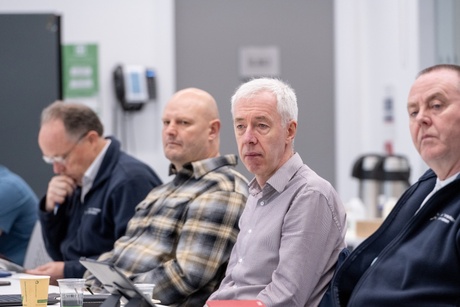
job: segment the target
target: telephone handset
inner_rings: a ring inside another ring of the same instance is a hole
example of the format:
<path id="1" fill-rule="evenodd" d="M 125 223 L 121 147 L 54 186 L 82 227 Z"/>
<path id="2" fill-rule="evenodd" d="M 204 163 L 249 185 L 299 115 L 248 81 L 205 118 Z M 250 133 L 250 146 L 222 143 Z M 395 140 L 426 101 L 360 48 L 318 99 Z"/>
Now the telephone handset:
<path id="1" fill-rule="evenodd" d="M 155 72 L 142 66 L 130 65 L 118 65 L 115 69 L 113 73 L 115 93 L 118 100 L 121 104 L 122 108 L 127 111 L 134 111 L 141 110 L 144 104 L 148 101 L 156 98 Z"/>

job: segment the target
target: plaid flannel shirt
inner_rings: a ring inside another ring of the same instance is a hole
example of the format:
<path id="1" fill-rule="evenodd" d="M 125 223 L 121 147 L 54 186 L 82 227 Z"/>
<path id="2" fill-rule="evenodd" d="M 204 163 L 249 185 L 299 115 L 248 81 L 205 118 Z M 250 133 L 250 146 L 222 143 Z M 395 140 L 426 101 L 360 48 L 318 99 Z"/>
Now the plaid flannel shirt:
<path id="1" fill-rule="evenodd" d="M 169 172 L 176 175 L 172 181 L 152 190 L 144 200 L 136 208 L 136 213 L 130 221 L 125 235 L 116 241 L 113 250 L 100 256 L 99 260 L 112 262 L 136 282 L 155 283 L 153 298 L 158 299 L 164 304 L 174 306 L 203 306 L 211 293 L 216 290 L 224 276 L 226 266 L 239 230 L 238 222 L 248 195 L 247 181 L 242 175 L 234 170 L 237 160 L 236 155 L 226 155 L 186 164 L 179 173 L 172 166 Z"/>

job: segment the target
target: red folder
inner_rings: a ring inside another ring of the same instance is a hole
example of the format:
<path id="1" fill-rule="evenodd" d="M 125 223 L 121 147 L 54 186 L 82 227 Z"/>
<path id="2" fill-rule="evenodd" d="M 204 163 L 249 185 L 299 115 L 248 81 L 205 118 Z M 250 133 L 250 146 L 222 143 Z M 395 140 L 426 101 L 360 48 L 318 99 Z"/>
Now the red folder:
<path id="1" fill-rule="evenodd" d="M 266 305 L 262 302 L 258 300 L 214 300 L 210 301 L 207 301 L 206 304 L 207 307 L 265 307 Z"/>

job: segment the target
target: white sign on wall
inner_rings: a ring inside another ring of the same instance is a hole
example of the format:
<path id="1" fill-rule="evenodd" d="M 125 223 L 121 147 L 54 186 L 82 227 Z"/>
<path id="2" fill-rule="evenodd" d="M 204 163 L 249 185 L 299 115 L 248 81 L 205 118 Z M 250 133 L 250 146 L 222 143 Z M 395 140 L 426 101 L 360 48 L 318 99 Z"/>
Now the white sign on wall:
<path id="1" fill-rule="evenodd" d="M 278 46 L 247 46 L 245 47 L 241 47 L 239 51 L 239 71 L 240 75 L 243 79 L 255 77 L 278 77 L 280 74 L 280 67 L 279 60 L 280 54 Z"/>

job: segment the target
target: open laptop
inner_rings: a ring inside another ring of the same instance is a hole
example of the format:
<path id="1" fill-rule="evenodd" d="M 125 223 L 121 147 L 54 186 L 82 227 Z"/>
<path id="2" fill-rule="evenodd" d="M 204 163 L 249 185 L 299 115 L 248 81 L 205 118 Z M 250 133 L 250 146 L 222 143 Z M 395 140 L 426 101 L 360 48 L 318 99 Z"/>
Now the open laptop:
<path id="1" fill-rule="evenodd" d="M 146 299 L 141 290 L 135 286 L 133 282 L 116 267 L 113 264 L 99 261 L 93 259 L 81 258 L 80 263 L 88 269 L 103 285 L 106 290 L 111 294 L 103 304 L 102 307 L 115 306 L 122 296 L 128 301 L 124 306 L 129 307 L 134 306 L 139 307 L 156 307 L 152 300 Z"/>

